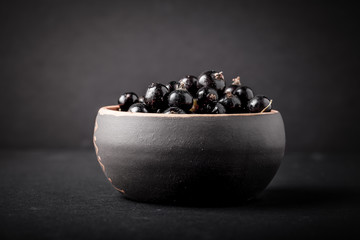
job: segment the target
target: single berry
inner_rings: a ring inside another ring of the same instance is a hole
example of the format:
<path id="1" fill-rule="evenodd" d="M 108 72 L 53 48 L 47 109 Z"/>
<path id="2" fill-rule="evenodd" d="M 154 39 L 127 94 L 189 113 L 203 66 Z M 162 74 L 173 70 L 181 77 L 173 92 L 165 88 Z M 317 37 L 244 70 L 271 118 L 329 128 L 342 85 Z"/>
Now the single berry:
<path id="1" fill-rule="evenodd" d="M 168 89 L 163 84 L 157 83 L 152 83 L 148 88 L 144 97 L 145 104 L 146 104 L 149 111 L 152 112 L 157 112 L 158 109 L 162 110 L 166 109 L 168 105 L 167 100 Z"/>
<path id="2" fill-rule="evenodd" d="M 192 96 L 186 88 L 185 89 L 184 83 L 181 83 L 178 89 L 170 93 L 168 99 L 168 103 L 170 107 L 177 107 L 185 111 L 189 111 L 192 107 L 193 105 L 193 98 Z"/>
<path id="3" fill-rule="evenodd" d="M 228 92 L 223 98 L 219 100 L 219 104 L 220 102 L 225 108 L 227 113 L 237 113 L 241 112 L 241 103 L 237 96 L 233 95 L 232 93 Z"/>
<path id="4" fill-rule="evenodd" d="M 167 114 L 185 114 L 187 113 L 183 110 L 177 107 L 171 107 L 167 109 L 162 113 Z"/>
<path id="5" fill-rule="evenodd" d="M 185 88 L 194 96 L 195 96 L 198 90 L 197 84 L 198 80 L 197 77 L 190 75 L 187 76 L 179 80 L 179 84 L 184 84 Z"/>
<path id="6" fill-rule="evenodd" d="M 252 89 L 246 86 L 240 86 L 236 88 L 233 93 L 235 95 L 240 99 L 242 106 L 242 112 L 249 112 L 248 108 L 248 104 L 249 100 L 253 98 L 254 97 L 254 93 Z"/>
<path id="7" fill-rule="evenodd" d="M 226 113 L 226 109 L 225 108 L 222 104 L 218 103 L 216 103 L 216 104 L 209 112 L 209 113 L 214 114 L 224 114 Z"/>
<path id="8" fill-rule="evenodd" d="M 218 95 L 222 95 L 225 89 L 226 83 L 222 72 L 219 72 L 211 70 L 212 71 L 207 71 L 203 73 L 199 76 L 198 84 L 198 88 L 205 87 L 213 88 L 213 89 L 217 90 L 218 94 Z"/>
<path id="9" fill-rule="evenodd" d="M 267 97 L 259 95 L 251 99 L 248 103 L 248 109 L 250 113 L 255 113 L 270 112 L 272 108 L 272 100 L 269 100 Z"/>
<path id="10" fill-rule="evenodd" d="M 176 81 L 173 81 L 169 82 L 166 86 L 168 90 L 169 93 L 177 89 L 178 89 L 179 85 L 180 84 Z"/>
<path id="11" fill-rule="evenodd" d="M 240 99 L 242 106 L 242 111 L 244 112 L 248 112 L 248 103 L 254 96 L 253 90 L 250 88 L 246 86 L 241 86 L 236 89 L 235 88 L 234 95 L 235 95 Z"/>
<path id="12" fill-rule="evenodd" d="M 137 112 L 148 113 L 148 111 L 145 104 L 143 103 L 136 103 L 132 105 L 129 108 L 128 112 L 134 112 L 132 113 Z"/>
<path id="13" fill-rule="evenodd" d="M 131 105 L 138 102 L 138 97 L 135 93 L 131 92 L 128 92 L 123 94 L 119 97 L 118 102 L 119 106 L 121 111 L 127 111 Z"/>
<path id="14" fill-rule="evenodd" d="M 246 86 L 241 86 L 237 88 L 236 88 L 233 94 L 237 96 L 242 102 L 247 102 L 254 97 L 254 93 L 252 89 Z"/>
<path id="15" fill-rule="evenodd" d="M 217 102 L 219 97 L 217 92 L 215 89 L 206 87 L 203 87 L 199 89 L 196 95 L 197 95 L 197 103 L 199 107 L 199 111 L 204 113 L 208 112 L 208 107 L 211 107 L 212 110 L 212 108 Z"/>
<path id="16" fill-rule="evenodd" d="M 239 76 L 236 78 L 232 79 L 232 85 L 229 86 L 225 89 L 224 94 L 226 94 L 228 92 L 232 93 L 233 94 L 234 94 L 234 90 L 240 86 L 241 86 L 240 78 Z"/>

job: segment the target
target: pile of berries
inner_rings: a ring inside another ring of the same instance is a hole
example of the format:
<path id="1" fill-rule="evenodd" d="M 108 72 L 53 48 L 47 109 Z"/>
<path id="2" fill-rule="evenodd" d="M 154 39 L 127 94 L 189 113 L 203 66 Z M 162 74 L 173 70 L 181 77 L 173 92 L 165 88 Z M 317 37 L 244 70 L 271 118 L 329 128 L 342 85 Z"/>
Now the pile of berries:
<path id="1" fill-rule="evenodd" d="M 254 96 L 253 90 L 246 86 L 242 86 L 240 82 L 240 77 L 234 78 L 231 85 L 226 88 L 226 82 L 222 72 L 212 71 L 206 71 L 198 77 L 189 75 L 177 81 L 172 81 L 165 85 L 158 83 L 153 83 L 149 85 L 144 96 L 139 97 L 134 92 L 128 92 L 121 95 L 118 101 L 119 105 L 119 111 L 139 112 L 146 113 L 181 114 L 213 114 L 236 113 L 255 113 L 270 112 L 272 108 L 272 101 L 262 95 Z"/>

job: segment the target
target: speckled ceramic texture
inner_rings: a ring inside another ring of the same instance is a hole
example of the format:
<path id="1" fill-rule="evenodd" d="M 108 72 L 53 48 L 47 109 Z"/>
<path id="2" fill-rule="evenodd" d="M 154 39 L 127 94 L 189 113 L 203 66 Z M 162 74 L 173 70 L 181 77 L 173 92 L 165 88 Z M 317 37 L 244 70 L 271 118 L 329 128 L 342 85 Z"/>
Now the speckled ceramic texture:
<path id="1" fill-rule="evenodd" d="M 250 199 L 265 189 L 276 174 L 284 154 L 285 144 L 285 134 L 283 121 L 280 112 L 273 110 L 267 113 L 255 114 L 223 114 L 213 115 L 191 114 L 170 114 L 132 113 L 117 111 L 117 106 L 108 106 L 100 109 L 96 118 L 94 133 L 94 144 L 98 161 L 107 178 L 116 189 L 129 199 L 147 202 L 228 202 Z"/>

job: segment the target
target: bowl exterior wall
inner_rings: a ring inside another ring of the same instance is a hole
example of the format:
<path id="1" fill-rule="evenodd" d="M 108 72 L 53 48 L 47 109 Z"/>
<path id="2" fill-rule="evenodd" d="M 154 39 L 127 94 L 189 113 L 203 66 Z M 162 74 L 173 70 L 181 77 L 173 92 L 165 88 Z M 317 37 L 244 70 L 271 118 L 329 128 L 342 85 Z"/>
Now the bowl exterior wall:
<path id="1" fill-rule="evenodd" d="M 251 198 L 265 189 L 276 173 L 283 157 L 285 148 L 285 134 L 283 121 L 280 113 L 254 115 L 250 116 L 194 117 L 156 117 L 136 114 L 132 116 L 128 114 L 121 116 L 99 112 L 96 119 L 94 135 L 94 145 L 99 163 L 108 179 L 114 187 L 128 198 L 139 201 L 152 202 L 221 201 L 231 201 Z"/>

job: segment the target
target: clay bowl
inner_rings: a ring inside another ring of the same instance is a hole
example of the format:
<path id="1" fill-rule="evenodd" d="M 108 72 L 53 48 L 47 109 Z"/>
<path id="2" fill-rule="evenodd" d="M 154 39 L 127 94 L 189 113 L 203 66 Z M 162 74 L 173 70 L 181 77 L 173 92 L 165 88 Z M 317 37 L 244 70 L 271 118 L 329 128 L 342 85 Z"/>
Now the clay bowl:
<path id="1" fill-rule="evenodd" d="M 283 157 L 285 146 L 285 134 L 283 121 L 280 113 L 275 110 L 267 113 L 245 114 L 220 114 L 216 115 L 190 114 L 163 114 L 118 112 L 118 106 L 107 106 L 100 109 L 96 118 L 94 134 L 94 144 L 98 161 L 107 178 L 116 190 L 122 193 L 126 198 L 138 201 L 149 202 L 188 203 L 232 202 L 251 199 L 264 190 L 276 173 Z"/>

